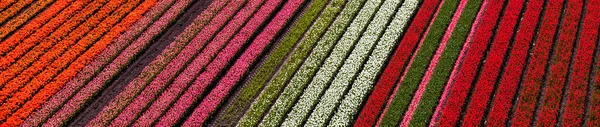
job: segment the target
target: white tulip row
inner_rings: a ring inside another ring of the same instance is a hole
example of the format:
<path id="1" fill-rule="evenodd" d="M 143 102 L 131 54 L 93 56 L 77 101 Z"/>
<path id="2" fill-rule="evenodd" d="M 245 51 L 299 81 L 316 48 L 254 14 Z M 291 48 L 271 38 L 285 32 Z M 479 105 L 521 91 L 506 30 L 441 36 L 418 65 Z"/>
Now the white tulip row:
<path id="1" fill-rule="evenodd" d="M 383 32 L 387 24 L 402 1 L 394 0 L 389 0 L 384 2 L 379 9 L 379 11 L 377 11 L 377 6 L 373 5 L 372 8 L 363 8 L 363 10 L 370 10 L 374 13 L 377 12 L 372 20 L 364 33 L 356 30 L 351 33 L 347 32 L 343 39 L 338 42 L 337 46 L 321 68 L 303 95 L 301 99 L 292 112 L 303 115 L 302 119 L 305 119 L 309 114 L 316 103 L 317 105 L 308 120 L 307 125 L 323 126 L 331 114 L 335 105 L 332 101 L 339 100 L 333 94 L 343 94 L 344 88 L 340 85 L 333 84 L 324 95 L 320 97 L 329 83 L 334 77 L 339 68 L 344 64 L 338 75 L 349 74 L 350 70 L 348 69 L 358 69 L 364 60 L 360 60 L 362 56 L 366 56 L 372 48 L 375 42 Z M 368 18 L 367 21 L 355 20 L 365 26 L 369 23 Z M 347 60 L 346 58 L 353 48 L 355 49 Z M 331 93 L 331 90 L 336 90 L 341 93 Z M 350 64 L 357 65 L 350 68 L 348 68 Z M 363 28 L 358 30 L 365 30 Z M 361 52 L 363 53 L 357 53 L 357 51 Z M 361 38 L 360 34 L 363 34 Z"/>
<path id="2" fill-rule="evenodd" d="M 345 6 L 340 15 L 336 18 L 320 40 L 318 41 L 316 46 L 314 47 L 309 56 L 304 62 L 300 68 L 288 84 L 272 106 L 259 125 L 260 126 L 279 126 L 279 125 L 285 116 L 287 111 L 293 106 L 295 101 L 302 92 L 308 82 L 306 80 L 310 79 L 320 64 L 327 55 L 332 48 L 335 43 L 346 29 L 348 25 L 355 16 L 356 13 L 361 9 L 362 5 L 366 0 L 350 0 Z"/>
<path id="3" fill-rule="evenodd" d="M 333 73 L 337 70 L 342 62 L 359 38 L 367 26 L 382 2 L 382 0 L 371 0 L 367 1 L 350 26 L 334 47 L 328 58 L 326 58 L 325 62 L 320 64 L 314 64 L 317 66 L 322 65 L 318 68 L 313 68 L 313 72 L 318 70 L 312 81 L 308 78 L 303 78 L 309 76 L 297 76 L 292 79 L 302 79 L 302 82 L 310 82 L 310 83 L 304 91 L 300 98 L 282 125 L 287 126 L 298 126 L 307 118 L 313 108 L 317 103 L 320 96 L 323 92 L 331 78 L 328 78 L 328 72 Z M 308 121 L 307 125 L 309 126 L 316 125 Z"/>
<path id="4" fill-rule="evenodd" d="M 360 110 L 359 108 L 370 90 L 372 88 L 376 78 L 381 71 L 386 60 L 393 48 L 404 31 L 403 31 L 409 22 L 410 18 L 418 6 L 420 0 L 406 0 L 400 9 L 384 34 L 378 43 L 366 64 L 355 81 L 352 87 L 342 101 L 339 107 L 335 113 L 329 124 L 331 126 L 348 126 L 353 119 L 353 116 Z M 336 80 L 346 80 L 351 78 L 345 77 L 336 77 Z M 332 91 L 332 93 L 340 93 L 343 91 Z M 349 84 L 349 81 L 344 83 Z M 349 68 L 355 68 L 354 66 Z"/>

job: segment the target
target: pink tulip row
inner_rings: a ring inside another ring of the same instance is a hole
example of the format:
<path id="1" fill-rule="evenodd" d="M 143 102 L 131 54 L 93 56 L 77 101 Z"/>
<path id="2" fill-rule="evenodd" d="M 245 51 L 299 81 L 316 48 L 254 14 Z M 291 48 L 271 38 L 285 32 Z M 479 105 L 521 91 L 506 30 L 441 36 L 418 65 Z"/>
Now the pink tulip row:
<path id="1" fill-rule="evenodd" d="M 121 109 L 126 108 L 124 111 L 121 111 L 121 113 L 117 115 L 113 115 L 112 117 L 118 117 L 110 124 L 113 125 L 127 125 L 131 124 L 132 120 L 139 116 L 141 111 L 143 107 L 137 107 L 136 111 L 132 111 L 136 113 L 130 113 L 132 112 L 130 108 L 128 108 L 124 107 L 128 104 L 124 104 L 120 107 L 116 107 Z M 227 2 L 227 0 L 219 0 L 221 1 L 216 1 L 208 8 L 211 9 L 204 12 L 208 14 L 203 14 L 204 16 L 198 18 L 199 21 L 202 20 L 202 26 L 203 26 L 208 23 L 208 22 L 212 16 L 214 16 Z M 187 47 L 189 48 L 184 48 L 182 53 L 181 53 L 174 59 L 176 60 L 180 59 L 182 55 L 184 56 L 192 56 L 190 55 L 184 55 L 182 54 L 189 53 L 194 53 L 189 49 L 195 49 L 193 48 Z M 149 98 L 143 97 L 137 97 L 132 103 L 143 101 L 142 102 L 150 103 L 150 99 L 154 98 L 152 97 L 147 97 Z M 158 84 L 156 84 L 156 77 L 155 79 L 151 84 L 150 86 L 146 87 L 147 88 L 151 90 L 160 90 L 158 89 L 152 89 L 151 87 L 155 85 L 166 85 L 166 83 L 162 82 Z M 157 78 L 164 76 L 164 75 L 165 71 L 169 71 L 174 70 L 168 67 L 172 67 L 171 63 L 166 67 L 168 68 L 163 70 L 165 70 L 160 73 Z M 120 98 L 124 98 L 129 97 L 131 97 L 126 99 L 133 99 L 137 95 L 129 94 L 123 94 L 123 96 L 119 96 Z M 142 93 L 138 96 L 148 96 L 148 91 L 142 91 Z M 196 26 L 191 26 L 196 29 L 199 29 L 197 28 L 199 24 L 194 25 Z M 196 33 L 197 31 L 193 32 L 191 33 Z M 179 67 L 183 65 L 178 65 Z M 206 15 L 209 14 L 211 15 Z"/>
<path id="2" fill-rule="evenodd" d="M 204 36 L 210 37 L 213 35 L 210 33 L 215 33 L 226 21 L 230 17 L 225 15 L 233 15 L 231 14 L 221 14 L 217 15 L 215 19 L 205 27 L 206 23 L 219 9 L 215 8 L 217 7 L 221 8 L 225 3 L 227 1 L 222 1 L 220 2 L 215 2 L 212 8 L 210 13 L 203 14 L 196 18 L 196 21 L 202 20 L 206 20 L 199 24 L 197 22 L 195 26 L 186 28 L 186 30 L 179 36 L 177 40 L 167 47 L 166 51 L 164 52 L 148 66 L 143 70 L 141 76 L 139 76 L 127 85 L 125 89 L 115 98 L 109 103 L 107 107 L 102 110 L 94 120 L 87 124 L 92 125 L 106 125 L 120 113 L 135 97 L 139 93 L 140 93 L 152 78 L 156 76 L 157 73 L 161 71 L 161 68 L 171 61 L 176 54 L 184 47 L 197 31 L 191 31 L 197 29 L 204 29 L 200 32 L 199 36 L 205 37 Z M 236 8 L 232 8 L 234 13 Z M 126 120 L 121 122 L 131 122 Z M 189 47 L 184 49 L 190 49 Z M 237 3 L 240 4 L 241 7 L 241 3 Z M 197 41 L 193 41 L 193 43 Z"/>
<path id="3" fill-rule="evenodd" d="M 111 78 L 125 66 L 132 58 L 136 54 L 149 43 L 148 38 L 151 38 L 156 35 L 160 31 L 165 29 L 167 24 L 176 17 L 176 14 L 165 14 L 161 19 L 162 21 L 153 22 L 174 2 L 171 0 L 163 0 L 152 8 L 149 12 L 130 29 L 125 34 L 120 37 L 93 61 L 89 64 L 72 80 L 59 92 L 40 109 L 34 114 L 41 114 L 39 115 L 33 115 L 36 122 L 33 122 L 34 125 L 38 125 L 48 117 L 53 117 L 48 121 L 53 125 L 59 125 L 74 115 L 76 111 L 82 108 L 82 104 L 86 102 L 91 96 L 95 94 L 104 86 L 106 81 Z M 152 22 L 155 23 L 132 44 L 128 46 L 123 52 L 119 54 L 119 50 L 121 50 L 140 34 Z M 99 72 L 104 66 L 107 71 L 103 71 L 92 81 L 97 83 L 91 83 L 78 92 L 84 85 L 88 81 Z M 175 8 L 175 5 L 171 12 L 179 12 L 183 7 Z M 52 116 L 50 115 L 54 112 L 60 109 L 63 105 L 70 108 L 63 108 Z M 116 55 L 119 55 L 110 65 L 106 66 Z M 73 99 L 69 100 L 71 96 Z"/>
<path id="4" fill-rule="evenodd" d="M 257 36 L 253 43 L 247 48 L 243 54 L 230 69 L 224 77 L 224 79 L 221 79 L 215 89 L 213 89 L 209 95 L 200 104 L 184 124 L 184 126 L 200 126 L 207 119 L 209 115 L 213 113 L 218 105 L 222 102 L 223 98 L 228 94 L 230 90 L 240 79 L 250 66 L 264 50 L 265 47 L 271 43 L 275 35 L 280 32 L 283 27 L 296 11 L 300 5 L 305 1 L 301 0 L 297 0 L 295 1 L 288 1 L 278 13 L 261 34 Z M 231 59 L 236 52 L 241 48 L 241 42 L 247 42 L 247 39 L 234 39 L 223 52 L 218 55 L 216 63 L 209 65 L 209 67 L 217 66 L 218 69 L 211 69 L 206 72 L 210 72 L 215 76 Z M 258 15 L 263 18 L 268 14 L 265 13 L 261 14 Z M 222 61 L 219 58 L 227 59 L 227 62 Z M 229 46 L 233 46 L 232 50 L 228 50 Z M 263 13 L 268 11 L 259 11 Z M 231 43 L 240 43 L 236 45 Z M 209 83 L 212 81 L 204 82 L 205 83 Z"/>
<path id="5" fill-rule="evenodd" d="M 142 116 L 142 120 L 135 123 L 138 124 L 146 125 L 151 123 L 161 115 L 167 108 L 160 104 L 171 104 L 174 100 L 173 98 L 165 99 L 165 97 L 176 97 L 182 90 L 173 91 L 173 88 L 185 88 L 203 68 L 216 54 L 229 39 L 233 37 L 247 20 L 248 20 L 262 3 L 262 1 L 257 0 L 251 1 L 242 9 L 236 15 L 222 31 L 216 35 L 215 40 L 212 40 L 195 59 L 191 62 L 189 67 L 184 70 L 175 80 L 172 85 L 168 88 L 166 92 L 162 92 L 162 94 L 153 105 L 149 105 L 152 101 L 146 98 L 156 98 L 161 91 L 159 90 L 164 90 L 166 83 L 161 84 L 153 81 L 150 86 L 127 107 L 124 112 L 129 114 L 121 114 L 122 117 L 126 117 L 130 114 L 137 114 L 141 113 L 141 108 L 150 107 Z M 156 78 L 158 79 L 170 81 L 175 76 L 162 77 L 160 75 Z M 176 59 L 160 74 L 167 72 L 167 69 L 175 62 L 184 62 L 186 61 Z M 238 4 L 244 2 L 239 2 L 232 1 L 232 4 Z M 165 96 L 165 94 L 171 94 L 175 96 Z M 156 107 L 157 104 L 162 106 L 160 107 Z M 199 40 L 204 38 L 195 38 Z"/>

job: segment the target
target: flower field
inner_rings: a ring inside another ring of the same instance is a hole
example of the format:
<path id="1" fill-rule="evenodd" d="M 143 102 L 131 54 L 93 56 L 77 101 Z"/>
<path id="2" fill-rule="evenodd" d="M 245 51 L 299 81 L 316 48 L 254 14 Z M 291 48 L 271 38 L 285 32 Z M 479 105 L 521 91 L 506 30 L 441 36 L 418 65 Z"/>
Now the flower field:
<path id="1" fill-rule="evenodd" d="M 0 6 L 0 126 L 241 126 L 400 126 L 404 127 L 443 126 L 600 126 L 600 69 L 600 0 L 36 0 L 2 0 Z"/>

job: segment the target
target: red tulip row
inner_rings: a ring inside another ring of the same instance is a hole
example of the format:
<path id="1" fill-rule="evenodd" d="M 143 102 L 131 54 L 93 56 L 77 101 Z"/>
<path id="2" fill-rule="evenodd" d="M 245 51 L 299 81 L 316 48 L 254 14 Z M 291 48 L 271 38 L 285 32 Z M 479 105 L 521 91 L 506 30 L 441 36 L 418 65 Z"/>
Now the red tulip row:
<path id="1" fill-rule="evenodd" d="M 271 21 L 258 36 L 254 39 L 252 43 L 237 60 L 217 85 L 202 101 L 198 107 L 194 111 L 184 124 L 184 126 L 197 126 L 202 125 L 209 116 L 211 114 L 216 110 L 217 106 L 221 104 L 223 100 L 229 93 L 232 87 L 238 83 L 241 78 L 247 71 L 250 65 L 255 62 L 259 55 L 264 51 L 265 47 L 271 43 L 276 35 L 280 32 L 284 26 L 291 18 L 298 9 L 298 8 L 305 0 L 295 0 L 293 1 L 288 1 Z M 208 85 L 208 83 L 212 82 L 218 73 L 224 69 L 226 65 L 230 62 L 234 55 L 240 50 L 241 46 L 250 41 L 248 33 L 245 37 L 237 36 L 241 38 L 234 38 L 228 45 L 207 68 L 210 68 L 200 76 L 206 73 L 211 73 L 209 77 L 213 78 L 212 80 L 208 80 L 202 85 Z M 261 18 L 266 19 L 270 15 L 268 12 L 273 10 L 276 4 L 272 4 L 270 8 L 260 8 L 266 10 L 262 11 L 260 9 L 258 13 L 255 18 Z M 251 26 L 258 27 L 261 23 L 256 23 Z"/>
<path id="2" fill-rule="evenodd" d="M 496 80 L 501 68 L 505 55 L 510 43 L 511 43 L 511 39 L 515 30 L 515 26 L 520 18 L 521 11 L 524 7 L 525 0 L 509 0 L 508 4 L 506 5 L 505 10 L 498 27 L 497 31 L 503 31 L 501 32 L 497 32 L 485 59 L 486 62 L 482 65 L 482 70 L 480 70 L 480 74 L 474 86 L 470 101 L 463 119 L 462 125 L 467 126 L 478 126 L 481 122 L 485 111 L 488 106 L 488 102 L 492 93 L 493 88 L 494 90 Z M 460 85 L 459 83 L 454 85 Z"/>
<path id="3" fill-rule="evenodd" d="M 416 14 L 412 22 L 398 46 L 387 66 L 384 70 L 372 93 L 363 108 L 354 126 L 371 126 L 375 124 L 386 102 L 392 91 L 396 82 L 405 68 L 406 64 L 411 56 L 413 51 L 415 51 L 417 44 L 433 16 L 436 9 L 440 4 L 440 0 L 425 0 L 419 8 L 419 10 Z"/>
<path id="4" fill-rule="evenodd" d="M 553 52 L 550 61 L 550 70 L 547 75 L 548 81 L 546 81 L 544 90 L 542 100 L 537 118 L 538 118 L 538 126 L 555 126 L 558 119 L 558 115 L 560 111 L 560 107 L 567 76 L 569 69 L 569 65 L 571 61 L 571 56 L 577 33 L 582 12 L 583 0 L 569 0 L 566 4 L 566 10 L 563 15 L 562 22 L 560 29 L 560 35 L 554 35 L 558 36 L 558 40 L 555 40 Z"/>
<path id="5" fill-rule="evenodd" d="M 126 47 L 130 49 L 121 53 L 127 54 L 127 51 L 138 46 L 133 45 L 129 46 L 129 44 L 149 26 L 156 19 L 175 1 L 171 0 L 163 0 L 158 3 L 134 24 L 122 35 L 111 44 L 90 63 L 84 67 L 78 73 L 70 82 L 66 83 L 63 88 L 55 94 L 35 112 L 23 123 L 23 125 L 30 126 L 38 126 L 47 120 L 47 118 L 53 116 L 54 112 L 58 110 L 82 88 L 87 81 L 91 80 L 97 73 L 117 56 Z M 78 108 L 71 107 L 69 109 L 73 110 Z M 53 124 L 55 125 L 59 125 L 63 123 Z M 170 18 L 160 18 L 163 19 L 172 19 Z M 64 119 L 60 121 L 67 121 Z M 82 98 L 88 98 L 86 97 L 79 97 Z M 160 24 L 159 22 L 154 24 Z M 61 116 L 57 114 L 56 116 Z M 144 36 L 139 37 L 143 38 Z"/>
<path id="6" fill-rule="evenodd" d="M 545 12 L 543 15 L 543 19 L 537 36 L 537 40 L 535 40 L 533 49 L 533 53 L 530 57 L 530 63 L 527 64 L 524 80 L 522 85 L 522 89 L 517 101 L 513 119 L 512 120 L 512 125 L 517 126 L 527 126 L 531 125 L 534 115 L 535 105 L 538 101 L 539 91 L 542 85 L 542 79 L 544 75 L 550 52 L 559 21 L 560 14 L 563 6 L 563 0 L 551 0 L 546 2 L 545 8 Z"/>
<path id="7" fill-rule="evenodd" d="M 464 57 L 464 62 L 460 65 L 460 69 L 457 74 L 456 79 L 454 79 L 452 86 L 453 86 L 450 90 L 450 96 L 445 100 L 440 101 L 447 101 L 443 108 L 440 112 L 441 112 L 439 121 L 433 122 L 434 124 L 439 122 L 440 126 L 453 126 L 457 125 L 460 115 L 462 111 L 462 107 L 466 102 L 466 97 L 467 99 L 469 89 L 471 89 L 471 85 L 479 67 L 480 62 L 490 41 L 492 36 L 495 32 L 495 27 L 499 18 L 500 18 L 500 13 L 503 9 L 504 0 L 496 0 L 494 1 L 490 1 L 486 7 L 482 17 L 481 21 L 478 25 L 473 40 L 470 45 L 467 53 Z"/>
<path id="8" fill-rule="evenodd" d="M 126 88 L 118 95 L 99 113 L 97 117 L 88 124 L 91 125 L 105 125 L 120 114 L 131 102 L 146 102 L 147 105 L 151 100 L 144 100 L 147 99 L 151 99 L 153 98 L 139 97 L 135 96 L 148 96 L 154 93 L 155 95 L 159 93 L 161 89 L 154 89 L 158 86 L 167 85 L 166 81 L 157 81 L 163 76 L 169 72 L 176 71 L 173 67 L 182 67 L 197 53 L 202 49 L 206 42 L 210 40 L 219 29 L 226 23 L 230 16 L 216 16 L 220 18 L 213 19 L 209 25 L 203 28 L 200 32 L 189 44 L 185 45 L 189 40 L 190 35 L 183 35 L 185 39 L 174 42 L 160 55 L 142 71 L 142 74 L 128 84 Z M 229 25 L 225 26 L 224 30 L 228 30 L 229 32 L 220 33 L 215 36 L 226 38 L 233 35 L 243 24 L 246 20 L 255 10 L 249 10 L 255 8 L 261 4 L 257 1 L 254 6 L 246 7 L 246 11 L 242 10 L 243 13 L 239 13 Z M 231 15 L 243 5 L 244 1 L 235 1 L 229 9 L 223 11 L 222 15 Z M 138 116 L 141 111 L 133 113 L 124 113 L 133 117 Z M 135 101 L 136 98 L 145 99 L 141 100 Z M 147 106 L 135 107 L 138 108 L 143 108 Z M 181 51 L 178 55 L 176 51 Z M 129 122 L 127 121 L 117 121 L 120 122 Z M 154 76 L 157 78 L 153 80 Z"/>
<path id="9" fill-rule="evenodd" d="M 577 48 L 573 57 L 571 75 L 569 76 L 568 89 L 567 101 L 564 109 L 564 113 L 562 117 L 563 122 L 563 126 L 580 126 L 584 116 L 586 99 L 588 89 L 590 89 L 588 86 L 589 81 L 594 79 L 593 77 L 589 77 L 591 67 L 593 64 L 594 49 L 598 46 L 596 45 L 598 34 L 598 30 L 600 27 L 600 18 L 596 15 L 600 15 L 598 9 L 600 9 L 600 1 L 588 1 L 583 5 L 588 7 L 586 7 L 583 14 L 583 23 L 579 29 L 581 30 L 578 36 L 577 44 Z M 597 121 L 596 124 L 588 124 L 588 126 L 599 126 Z"/>
<path id="10" fill-rule="evenodd" d="M 37 90 L 49 80 L 50 80 L 56 75 L 55 71 L 59 71 L 63 69 L 63 67 L 55 67 L 54 65 L 68 64 L 71 60 L 70 59 L 75 58 L 80 55 L 82 51 L 87 49 L 87 44 L 93 42 L 102 36 L 104 32 L 109 30 L 112 25 L 117 22 L 135 6 L 138 2 L 128 2 L 109 17 L 105 19 L 103 18 L 93 19 L 87 20 L 93 22 L 87 22 L 82 26 L 89 26 L 87 27 L 80 27 L 73 32 L 69 38 L 61 41 L 45 54 L 30 67 L 8 84 L 6 88 L 12 88 L 10 89 L 4 89 L 0 92 L 7 92 L 3 90 L 13 90 L 18 93 L 8 93 L 10 97 L 6 96 L 0 96 L 0 100 L 7 99 L 4 104 L 0 105 L 0 110 L 5 111 L 13 111 L 20 107 L 24 102 L 34 95 Z M 0 112 L 0 119 L 5 119 L 5 112 Z M 93 28 L 93 24 L 98 24 L 98 27 Z M 92 33 L 87 34 L 88 30 Z M 66 52 L 66 54 L 62 55 L 61 54 Z M 109 10 L 105 13 L 111 12 Z M 84 38 L 80 40 L 77 38 L 83 38 Z M 116 2 L 118 5 L 120 2 Z M 64 51 L 68 49 L 70 51 Z M 20 88 L 16 86 L 22 86 Z"/>
<path id="11" fill-rule="evenodd" d="M 512 104 L 513 99 L 516 94 L 519 81 L 523 71 L 522 71 L 526 63 L 526 57 L 528 53 L 529 46 L 533 43 L 533 36 L 544 4 L 544 0 L 528 0 L 527 6 L 520 22 L 518 30 L 513 40 L 511 49 L 503 72 L 500 72 L 501 78 L 498 82 L 498 87 L 491 104 L 489 113 L 487 117 L 487 126 L 504 126 L 508 119 L 508 115 L 513 103 Z"/>
<path id="12" fill-rule="evenodd" d="M 154 0 L 148 0 L 136 7 L 136 6 L 139 1 L 131 1 L 131 3 L 124 5 L 129 8 L 122 8 L 115 13 L 101 24 L 91 33 L 79 42 L 87 42 L 89 47 L 86 52 L 82 54 L 80 52 L 86 49 L 86 47 L 79 45 L 70 48 L 68 52 L 73 54 L 64 55 L 53 63 L 50 68 L 45 70 L 32 81 L 27 86 L 32 86 L 23 88 L 26 90 L 30 89 L 34 91 L 21 91 L 14 96 L 20 96 L 26 98 L 33 98 L 29 101 L 17 99 L 13 102 L 11 97 L 8 102 L 9 103 L 19 103 L 17 104 L 25 103 L 22 107 L 13 114 L 7 121 L 14 121 L 14 126 L 22 123 L 24 119 L 55 93 L 62 88 L 63 85 L 70 80 L 88 63 L 99 53 L 106 48 L 106 46 L 110 44 L 114 38 L 118 37 L 121 33 L 128 29 L 128 27 L 140 18 L 149 8 L 153 6 L 156 1 Z M 126 13 L 128 15 L 119 22 L 119 18 L 122 18 Z M 89 43 L 94 42 L 96 43 L 90 48 Z M 102 34 L 100 34 L 108 31 L 111 30 L 101 38 Z M 37 91 L 43 84 L 43 89 Z M 111 28 L 115 23 L 117 25 Z M 95 40 L 100 39 L 99 42 Z M 73 50 L 80 50 L 78 51 L 71 51 Z M 80 56 L 75 54 L 81 54 Z"/>
<path id="13" fill-rule="evenodd" d="M 594 54 L 595 58 L 594 62 L 594 69 L 591 74 L 596 76 L 591 79 L 594 81 L 590 82 L 592 86 L 590 90 L 591 92 L 591 96 L 589 102 L 590 106 L 587 111 L 589 115 L 586 116 L 585 121 L 586 121 L 588 126 L 600 126 L 600 110 L 591 110 L 600 108 L 600 63 L 597 58 L 600 58 L 600 52 L 599 54 L 597 49 L 596 51 L 597 54 Z M 596 41 L 600 40 L 599 36 L 597 36 Z M 594 10 L 597 11 L 599 10 Z M 600 33 L 600 28 L 599 31 Z"/>
<path id="14" fill-rule="evenodd" d="M 77 13 L 74 12 L 80 11 L 85 5 L 89 6 L 88 9 L 99 8 L 103 5 L 98 3 L 88 5 L 91 0 L 86 0 L 82 1 L 76 1 L 72 3 L 65 9 L 61 11 L 58 15 L 54 16 L 50 14 L 46 14 L 46 12 L 52 12 L 50 11 L 46 11 L 35 19 L 31 21 L 25 26 L 21 28 L 0 44 L 0 66 L 0 71 L 4 71 L 8 65 L 7 57 L 15 59 L 19 57 L 28 51 L 32 47 L 37 45 L 43 39 L 51 33 L 55 31 L 60 26 L 67 20 L 69 19 L 69 24 L 74 25 L 78 25 L 80 21 L 75 21 L 76 17 L 86 16 L 83 14 L 78 14 L 78 16 L 71 17 Z M 50 19 L 49 21 L 45 20 L 40 21 L 36 19 Z M 92 11 L 90 10 L 87 15 L 91 15 Z M 66 29 L 65 27 L 60 29 Z M 77 26 L 70 26 L 75 27 Z M 11 61 L 14 62 L 15 60 Z"/>
<path id="15" fill-rule="evenodd" d="M 197 101 L 199 99 L 200 95 L 220 71 L 237 52 L 242 45 L 247 42 L 250 37 L 255 33 L 259 26 L 266 22 L 269 17 L 282 2 L 279 0 L 267 0 L 260 8 L 239 32 L 227 45 L 226 47 L 222 49 L 217 56 L 215 48 L 223 48 L 212 44 L 224 45 L 226 43 L 223 43 L 218 40 L 212 42 L 207 46 L 208 50 L 206 50 L 192 62 L 193 68 L 205 68 L 192 84 L 175 103 L 160 120 L 157 125 L 161 126 L 172 125 L 178 120 L 181 120 L 183 113 L 191 107 L 193 102 Z M 178 91 L 175 93 L 168 93 L 171 94 L 182 93 L 180 92 L 186 89 L 174 88 L 173 91 Z M 211 63 L 207 58 L 213 58 L 216 57 Z M 207 52 L 211 54 L 203 54 Z M 213 50 L 215 51 L 213 55 Z"/>
<path id="16" fill-rule="evenodd" d="M 2 24 L 8 20 L 16 15 L 19 11 L 33 3 L 33 0 L 18 0 L 17 2 L 13 4 L 7 9 L 0 12 L 0 24 Z"/>
<path id="17" fill-rule="evenodd" d="M 25 86 L 26 83 L 30 81 L 30 79 L 36 75 L 51 62 L 63 53 L 65 52 L 65 50 L 82 37 L 89 31 L 93 28 L 94 25 L 98 24 L 115 9 L 117 8 L 122 1 L 115 1 L 106 6 L 101 10 L 94 16 L 87 19 L 83 19 L 86 17 L 77 17 L 76 21 L 77 20 L 86 20 L 86 22 L 73 30 L 68 36 L 66 36 L 63 40 L 59 39 L 65 35 L 59 33 L 68 33 L 67 31 L 63 32 L 59 31 L 55 31 L 52 36 L 47 38 L 36 47 L 40 47 L 45 49 L 35 50 L 38 48 L 35 48 L 13 65 L 8 70 L 1 73 L 0 76 L 4 77 L 0 83 L 9 83 L 4 86 L 0 92 L 0 103 L 4 102 L 5 99 L 9 98 L 10 95 L 17 90 Z M 32 66 L 30 64 L 33 62 Z"/>
<path id="18" fill-rule="evenodd" d="M 44 10 L 48 4 L 50 4 L 55 1 L 53 0 L 46 0 L 42 1 L 39 1 L 32 5 L 26 10 L 25 10 L 19 15 L 15 17 L 11 20 L 7 22 L 0 29 L 0 40 L 1 40 L 26 22 L 30 20 L 32 17 L 37 15 L 39 11 Z M 36 21 L 39 22 L 42 20 L 41 22 L 45 22 L 51 18 L 55 15 L 65 7 L 73 1 L 71 0 L 66 0 L 64 1 L 60 1 L 56 2 L 51 6 L 47 8 L 44 12 L 38 15 L 38 18 L 33 19 L 32 21 L 38 20 Z M 41 25 L 37 23 L 36 23 L 32 25 Z"/>

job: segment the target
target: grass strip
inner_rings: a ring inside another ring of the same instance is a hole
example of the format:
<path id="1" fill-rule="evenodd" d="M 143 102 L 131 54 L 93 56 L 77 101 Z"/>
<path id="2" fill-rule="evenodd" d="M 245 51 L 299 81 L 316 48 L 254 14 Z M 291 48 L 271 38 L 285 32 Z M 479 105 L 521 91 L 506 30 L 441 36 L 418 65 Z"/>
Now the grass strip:
<path id="1" fill-rule="evenodd" d="M 458 122 L 461 116 L 462 108 L 468 101 L 464 98 L 467 98 L 469 93 L 467 92 L 471 89 L 473 80 L 477 74 L 480 64 L 481 60 L 484 56 L 487 48 L 497 28 L 495 27 L 498 23 L 500 16 L 500 12 L 504 10 L 503 7 L 506 2 L 502 0 L 503 1 L 491 1 L 484 12 L 482 21 L 479 25 L 477 30 L 474 34 L 476 35 L 472 43 L 469 47 L 469 49 L 464 59 L 464 63 L 462 63 L 456 77 L 452 83 L 453 87 L 452 86 L 450 93 L 452 95 L 447 98 L 447 102 L 444 108 L 441 112 L 441 117 L 439 121 L 441 126 L 452 126 L 461 124 Z"/>
<path id="2" fill-rule="evenodd" d="M 412 22 L 405 35 L 401 39 L 398 48 L 394 52 L 388 64 L 383 71 L 381 76 L 372 92 L 362 110 L 358 117 L 357 121 L 355 122 L 354 126 L 371 126 L 375 125 L 381 110 L 384 106 L 384 102 L 389 95 L 395 82 L 399 78 L 401 70 L 403 71 L 405 63 L 412 54 L 414 48 L 417 44 L 420 39 L 422 34 L 425 30 L 439 5 L 440 1 L 436 0 L 427 0 L 424 1 Z"/>
<path id="3" fill-rule="evenodd" d="M 261 93 L 257 98 L 255 102 L 253 102 L 250 108 L 242 118 L 238 124 L 238 126 L 256 126 L 260 122 L 264 115 L 271 106 L 287 82 L 303 62 L 316 43 L 318 47 L 324 45 L 323 42 L 319 43 L 319 38 L 323 37 L 325 38 L 329 38 L 330 41 L 337 40 L 342 33 L 350 23 L 351 18 L 356 14 L 364 1 L 360 0 L 347 3 L 343 0 L 332 0 L 321 15 L 305 35 L 300 41 L 296 50 L 291 55 L 288 62 L 284 63 L 278 73 L 273 76 L 273 81 L 269 82 Z M 340 11 L 345 2 L 346 5 L 338 17 L 331 23 L 331 21 L 336 14 Z M 331 29 L 326 31 L 328 25 Z M 330 22 L 331 26 L 329 26 Z"/>
<path id="4" fill-rule="evenodd" d="M 426 126 L 430 119 L 437 104 L 451 69 L 462 48 L 463 45 L 481 4 L 481 0 L 474 0 L 470 1 L 461 1 L 446 31 L 429 65 L 419 84 L 419 86 L 399 126 L 407 127 L 405 126 Z"/>
<path id="5" fill-rule="evenodd" d="M 442 5 L 436 17 L 431 25 L 428 29 L 429 32 L 427 32 L 423 41 L 417 50 L 414 60 L 408 69 L 408 70 L 404 76 L 399 82 L 398 92 L 392 97 L 393 99 L 389 105 L 386 112 L 381 116 L 383 117 L 380 125 L 387 126 L 394 126 L 400 123 L 401 117 L 406 111 L 410 102 L 411 98 L 413 98 L 414 92 L 418 86 L 419 82 L 427 68 L 428 65 L 433 56 L 435 51 L 439 45 L 444 34 L 447 28 L 451 21 L 452 17 L 458 6 L 459 1 L 453 0 L 445 0 Z"/>
<path id="6" fill-rule="evenodd" d="M 311 1 L 311 2 L 306 11 L 288 33 L 285 34 L 282 41 L 275 47 L 270 56 L 266 58 L 266 62 L 260 67 L 253 77 L 249 77 L 250 80 L 248 84 L 242 86 L 240 96 L 232 98 L 232 103 L 224 110 L 226 111 L 224 115 L 216 118 L 216 123 L 223 124 L 236 124 L 229 121 L 237 121 L 243 115 L 243 111 L 247 110 L 255 97 L 259 94 L 260 90 L 264 87 L 268 79 L 275 73 L 278 66 L 283 62 L 285 57 L 291 52 L 296 44 L 305 33 L 311 33 L 308 31 L 314 31 L 311 25 L 312 23 L 316 24 L 324 21 L 323 18 L 329 18 L 327 25 L 332 21 L 335 14 L 333 13 L 324 13 L 328 11 L 321 12 L 325 7 L 325 5 L 329 2 L 322 0 Z M 331 8 L 332 4 L 329 4 L 327 9 Z M 322 16 L 318 16 L 320 12 Z M 325 27 L 320 29 L 325 29 Z"/>

